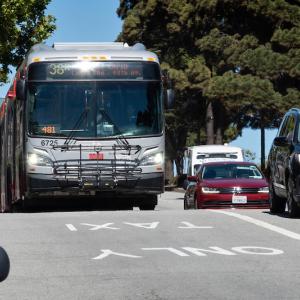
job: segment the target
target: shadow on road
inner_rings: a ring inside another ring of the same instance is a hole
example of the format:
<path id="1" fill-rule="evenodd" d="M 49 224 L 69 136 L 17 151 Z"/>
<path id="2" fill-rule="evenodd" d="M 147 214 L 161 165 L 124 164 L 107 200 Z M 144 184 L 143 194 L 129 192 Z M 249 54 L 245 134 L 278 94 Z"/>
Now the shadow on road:
<path id="1" fill-rule="evenodd" d="M 300 219 L 300 217 L 298 217 L 290 218 L 287 211 L 286 211 L 283 213 L 272 213 L 269 211 L 263 211 L 262 213 L 268 214 L 274 216 L 280 217 L 281 218 L 296 219 Z"/>
<path id="2" fill-rule="evenodd" d="M 47 198 L 49 199 L 45 199 L 35 200 L 30 202 L 23 205 L 20 203 L 13 206 L 13 212 L 18 213 L 31 213 L 54 212 L 62 212 L 85 211 L 96 211 L 101 210 L 106 211 L 113 210 L 130 210 L 134 209 L 126 199 L 104 199 L 82 198 L 74 199 L 62 198 L 64 199 L 57 198 L 53 199 Z"/>

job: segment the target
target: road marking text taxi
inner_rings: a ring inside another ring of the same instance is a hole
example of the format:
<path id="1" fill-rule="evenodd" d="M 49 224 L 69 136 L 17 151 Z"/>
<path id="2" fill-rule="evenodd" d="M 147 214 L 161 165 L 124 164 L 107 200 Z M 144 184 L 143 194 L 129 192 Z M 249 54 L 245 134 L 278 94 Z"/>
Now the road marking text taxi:
<path id="1" fill-rule="evenodd" d="M 114 225 L 115 223 L 94 224 L 86 223 L 80 223 L 81 228 L 85 227 L 89 230 L 91 231 L 95 231 L 104 229 L 113 230 L 117 230 L 121 229 L 121 228 Z M 140 228 L 145 229 L 155 229 L 159 226 L 160 222 L 156 221 L 155 222 L 141 223 L 124 222 L 122 223 L 128 226 Z M 211 229 L 214 227 L 210 226 L 198 226 L 186 221 L 182 221 L 181 223 L 180 221 L 181 226 L 177 226 L 177 228 L 182 229 Z M 76 227 L 72 224 L 65 224 L 67 228 L 71 231 L 78 231 L 78 228 Z"/>

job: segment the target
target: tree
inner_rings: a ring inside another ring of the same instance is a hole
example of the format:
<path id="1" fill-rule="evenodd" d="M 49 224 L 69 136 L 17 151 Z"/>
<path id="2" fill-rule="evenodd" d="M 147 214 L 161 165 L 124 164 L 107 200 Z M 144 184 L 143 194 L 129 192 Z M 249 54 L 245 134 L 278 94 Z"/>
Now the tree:
<path id="1" fill-rule="evenodd" d="M 55 19 L 52 15 L 45 16 L 45 10 L 50 1 L 51 0 L 1 0 L 0 9 L 0 82 L 6 82 L 9 71 L 9 66 L 17 67 L 21 62 L 31 46 L 44 40 L 55 30 Z"/>
<path id="2" fill-rule="evenodd" d="M 278 119 L 288 108 L 299 103 L 300 69 L 300 2 L 296 0 L 243 0 L 239 1 L 231 0 L 121 0 L 118 14 L 124 21 L 123 30 L 117 40 L 125 40 L 130 43 L 143 42 L 148 48 L 157 52 L 165 68 L 173 79 L 177 94 L 175 111 L 171 117 L 167 116 L 168 140 L 173 141 L 173 148 L 181 153 L 188 135 L 181 135 L 182 128 L 187 132 L 201 132 L 203 136 L 198 141 L 206 139 L 206 143 L 223 143 L 234 139 L 244 127 L 265 128 L 274 127 L 274 119 Z M 171 137 L 180 129 L 180 140 Z M 203 128 L 207 128 L 205 134 Z"/>
<path id="3" fill-rule="evenodd" d="M 189 32 L 181 33 L 182 26 L 178 23 L 182 8 L 181 1 L 129 1 L 125 0 L 120 2 L 119 15 L 124 21 L 123 31 L 117 40 L 123 40 L 131 44 L 138 42 L 143 42 L 149 50 L 152 50 L 158 54 L 162 63 L 162 68 L 168 71 L 169 75 L 174 82 L 174 86 L 176 90 L 176 100 L 175 109 L 166 114 L 167 151 L 170 159 L 175 159 L 179 162 L 185 148 L 188 132 L 197 130 L 199 133 L 201 128 L 205 123 L 205 102 L 201 101 L 202 97 L 202 85 L 210 76 L 210 72 L 205 65 L 203 57 L 192 50 L 195 46 Z M 188 114 L 189 118 L 185 118 Z"/>
<path id="4" fill-rule="evenodd" d="M 256 154 L 249 149 L 244 149 L 244 157 L 245 161 L 252 162 L 254 162 L 256 157 Z"/>

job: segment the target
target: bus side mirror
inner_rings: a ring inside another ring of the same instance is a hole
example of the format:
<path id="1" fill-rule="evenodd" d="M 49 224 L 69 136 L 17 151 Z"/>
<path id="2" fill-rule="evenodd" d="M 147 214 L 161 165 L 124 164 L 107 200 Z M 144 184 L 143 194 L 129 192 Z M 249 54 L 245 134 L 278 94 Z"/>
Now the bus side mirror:
<path id="1" fill-rule="evenodd" d="M 166 92 L 165 105 L 166 109 L 170 109 L 173 108 L 174 104 L 174 90 L 172 89 L 167 89 Z"/>
<path id="2" fill-rule="evenodd" d="M 169 109 L 173 108 L 174 104 L 174 99 L 175 97 L 174 90 L 172 87 L 172 81 L 170 78 L 167 70 L 164 70 L 163 73 L 162 77 L 162 81 L 164 89 L 164 100 L 165 108 L 168 109 Z"/>
<path id="3" fill-rule="evenodd" d="M 25 80 L 21 79 L 17 81 L 16 88 L 16 98 L 19 100 L 25 100 L 26 90 Z"/>

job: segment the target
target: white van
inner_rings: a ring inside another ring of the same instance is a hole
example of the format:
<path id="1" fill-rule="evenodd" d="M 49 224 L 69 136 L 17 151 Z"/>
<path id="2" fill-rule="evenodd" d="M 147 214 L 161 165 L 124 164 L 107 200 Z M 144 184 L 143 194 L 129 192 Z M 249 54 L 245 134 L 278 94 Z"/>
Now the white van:
<path id="1" fill-rule="evenodd" d="M 242 148 L 225 145 L 201 145 L 197 146 L 189 147 L 187 151 L 187 164 L 186 168 L 187 172 L 187 176 L 194 176 L 201 165 L 206 162 L 223 161 L 244 161 L 243 151 Z"/>

